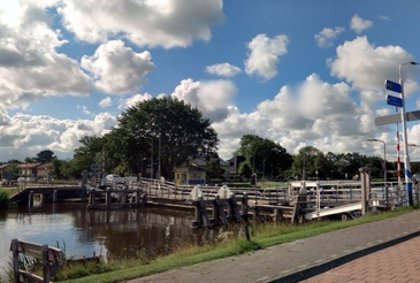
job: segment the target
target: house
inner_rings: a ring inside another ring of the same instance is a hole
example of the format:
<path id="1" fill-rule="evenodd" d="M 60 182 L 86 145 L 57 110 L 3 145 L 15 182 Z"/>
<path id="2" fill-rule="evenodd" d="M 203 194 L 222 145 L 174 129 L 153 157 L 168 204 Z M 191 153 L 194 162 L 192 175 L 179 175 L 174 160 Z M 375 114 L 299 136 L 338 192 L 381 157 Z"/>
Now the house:
<path id="1" fill-rule="evenodd" d="M 206 171 L 205 167 L 206 165 L 205 161 L 203 161 L 196 159 L 198 160 L 191 160 L 186 162 L 179 166 L 174 168 L 175 176 L 175 183 L 178 185 L 187 185 L 206 184 Z"/>
<path id="2" fill-rule="evenodd" d="M 230 174 L 228 175 L 237 174 L 238 174 L 241 163 L 243 163 L 246 159 L 245 157 L 240 155 L 237 155 L 228 160 L 226 161 L 230 164 L 229 165 L 225 170 Z"/>
<path id="3" fill-rule="evenodd" d="M 37 175 L 37 168 L 42 164 L 40 163 L 25 163 L 21 164 L 18 164 L 17 166 L 20 171 L 20 173 L 19 173 L 21 177 L 36 177 Z"/>
<path id="4" fill-rule="evenodd" d="M 0 167 L 0 178 L 3 178 L 4 174 L 7 170 L 7 166 L 8 167 L 12 164 L 6 163 L 5 164 L 1 164 Z"/>
<path id="5" fill-rule="evenodd" d="M 39 178 L 46 178 L 52 174 L 54 169 L 54 164 L 51 162 L 46 163 L 42 164 L 37 167 L 37 171 L 36 176 Z"/>

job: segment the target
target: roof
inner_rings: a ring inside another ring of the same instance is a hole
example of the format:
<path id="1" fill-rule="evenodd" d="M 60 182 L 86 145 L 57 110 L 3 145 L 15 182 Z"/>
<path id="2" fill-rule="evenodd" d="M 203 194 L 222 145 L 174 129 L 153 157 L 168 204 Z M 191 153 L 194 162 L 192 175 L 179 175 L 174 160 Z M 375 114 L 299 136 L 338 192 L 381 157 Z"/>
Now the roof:
<path id="1" fill-rule="evenodd" d="M 49 163 L 45 163 L 38 166 L 38 169 L 43 169 L 52 168 L 54 166 L 52 162 L 47 162 Z"/>
<path id="2" fill-rule="evenodd" d="M 18 164 L 17 167 L 21 169 L 32 169 L 36 168 L 42 164 L 40 163 L 26 163 L 22 164 Z"/>
<path id="3" fill-rule="evenodd" d="M 12 164 L 8 163 L 4 163 L 6 164 L 1 164 L 0 167 L 0 169 L 4 169 Z"/>

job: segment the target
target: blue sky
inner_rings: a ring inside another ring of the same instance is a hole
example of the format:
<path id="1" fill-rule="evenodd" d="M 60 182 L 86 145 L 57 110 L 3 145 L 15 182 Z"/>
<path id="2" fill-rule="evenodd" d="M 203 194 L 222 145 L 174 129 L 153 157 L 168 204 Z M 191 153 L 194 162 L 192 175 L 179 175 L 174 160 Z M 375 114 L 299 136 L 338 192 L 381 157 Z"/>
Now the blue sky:
<path id="1" fill-rule="evenodd" d="M 70 158 L 81 137 L 88 135 L 100 136 L 116 125 L 118 115 L 134 103 L 162 95 L 178 97 L 200 109 L 206 117 L 211 119 L 220 139 L 219 154 L 228 159 L 237 148 L 241 135 L 252 133 L 278 142 L 293 154 L 304 145 L 313 145 L 325 152 L 357 152 L 370 155 L 382 155 L 381 144 L 366 142 L 366 138 L 373 137 L 385 140 L 388 146 L 388 157 L 395 160 L 396 126 L 376 127 L 373 121 L 376 116 L 395 114 L 395 108 L 386 105 L 384 79 L 398 80 L 398 64 L 412 60 L 420 60 L 419 48 L 420 34 L 418 13 L 420 6 L 419 1 L 330 1 L 172 0 L 112 1 L 48 0 L 40 1 L 21 0 L 5 2 L 0 9 L 0 95 L 3 102 L 0 106 L 0 160 L 23 159 L 47 148 L 52 150 L 61 158 Z M 419 83 L 420 67 L 405 66 L 403 72 L 406 83 L 407 111 L 420 109 Z M 410 122 L 408 143 L 420 144 L 420 127 L 417 122 Z M 420 160 L 420 148 L 411 147 L 413 159 Z"/>

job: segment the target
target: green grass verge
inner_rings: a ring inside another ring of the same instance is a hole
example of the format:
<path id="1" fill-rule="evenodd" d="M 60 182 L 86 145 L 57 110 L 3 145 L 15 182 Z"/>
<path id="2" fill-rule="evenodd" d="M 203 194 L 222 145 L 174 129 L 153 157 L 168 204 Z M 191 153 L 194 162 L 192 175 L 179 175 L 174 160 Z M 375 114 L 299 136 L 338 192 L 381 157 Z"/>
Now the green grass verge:
<path id="1" fill-rule="evenodd" d="M 0 188 L 0 191 L 2 191 L 6 193 L 9 198 L 14 194 L 18 192 L 18 187 L 7 187 L 5 188 Z"/>
<path id="2" fill-rule="evenodd" d="M 322 221 L 301 225 L 277 225 L 275 224 L 252 226 L 252 240 L 248 241 L 243 238 L 212 246 L 208 245 L 204 246 L 183 248 L 171 255 L 159 258 L 148 263 L 137 261 L 124 261 L 111 263 L 113 271 L 60 282 L 72 282 L 76 283 L 101 282 L 105 283 L 112 282 L 120 282 L 130 279 L 202 262 L 230 256 L 242 254 L 271 246 L 317 235 L 337 230 L 371 222 L 378 221 L 397 216 L 410 212 L 414 208 L 405 208 L 384 213 L 370 214 L 351 221 L 340 222 Z"/>

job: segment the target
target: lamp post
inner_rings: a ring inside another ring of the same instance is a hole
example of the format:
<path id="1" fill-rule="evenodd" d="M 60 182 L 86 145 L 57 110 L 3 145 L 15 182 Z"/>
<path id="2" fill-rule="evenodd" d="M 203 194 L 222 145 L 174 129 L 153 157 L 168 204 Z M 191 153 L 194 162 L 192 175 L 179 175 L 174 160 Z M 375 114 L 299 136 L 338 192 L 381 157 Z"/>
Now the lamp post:
<path id="1" fill-rule="evenodd" d="M 405 177 L 407 196 L 408 205 L 413 207 L 413 201 L 411 171 L 409 154 L 408 149 L 407 133 L 406 116 L 406 112 L 404 94 L 403 80 L 401 71 L 403 66 L 410 65 L 416 65 L 419 63 L 412 61 L 408 62 L 402 63 L 399 66 L 399 83 L 401 86 L 401 92 L 402 106 L 401 117 L 403 134 L 404 146 L 404 161 L 405 173 Z"/>
<path id="2" fill-rule="evenodd" d="M 373 138 L 368 138 L 367 141 L 372 142 L 379 142 L 383 144 L 383 161 L 384 179 L 385 196 L 385 200 L 388 201 L 388 197 L 387 180 L 387 168 L 386 151 L 386 143 L 384 140 Z"/>

